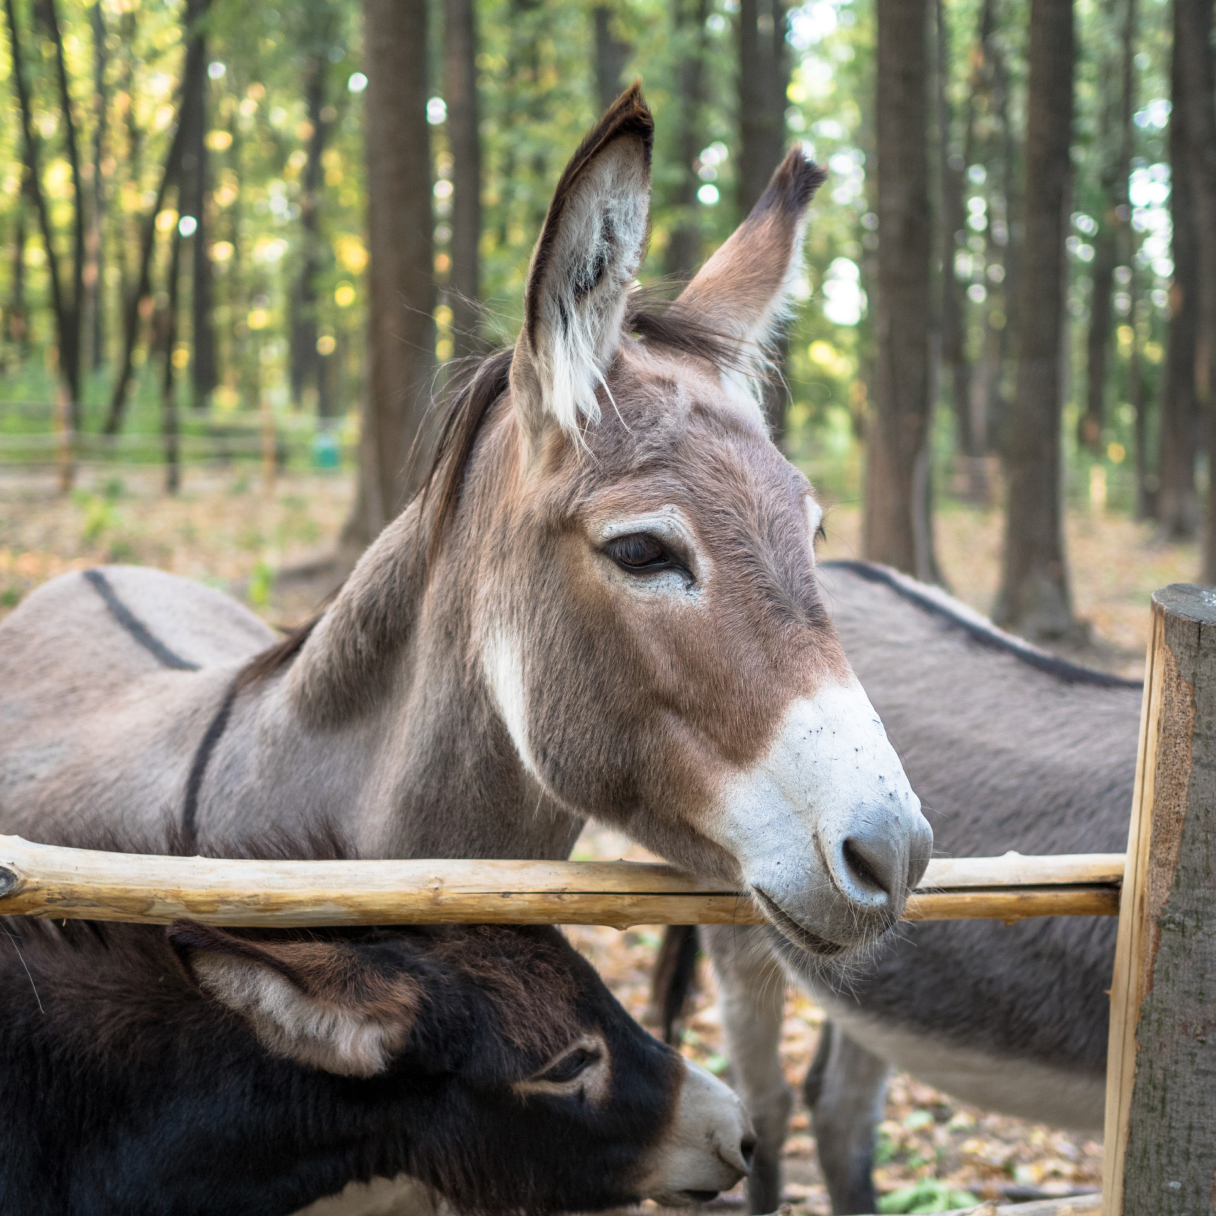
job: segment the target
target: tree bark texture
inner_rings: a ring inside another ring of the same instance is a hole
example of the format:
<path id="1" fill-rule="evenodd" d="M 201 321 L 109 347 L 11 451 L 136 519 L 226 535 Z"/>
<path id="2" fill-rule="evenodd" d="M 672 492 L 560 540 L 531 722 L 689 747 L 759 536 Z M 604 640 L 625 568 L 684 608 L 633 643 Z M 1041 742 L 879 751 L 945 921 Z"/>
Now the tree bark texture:
<path id="1" fill-rule="evenodd" d="M 40 13 L 54 49 L 56 79 L 65 144 L 73 190 L 71 276 L 71 293 L 63 302 L 65 311 L 59 329 L 59 357 L 62 376 L 70 395 L 71 427 L 77 432 L 81 427 L 81 387 L 86 217 L 85 203 L 75 118 L 66 66 L 62 30 L 54 0 L 40 0 L 34 11 Z"/>
<path id="2" fill-rule="evenodd" d="M 1030 69 L 1026 147 L 1025 240 L 1022 253 L 1017 382 L 1006 459 L 1008 489 L 1001 588 L 993 618 L 1030 637 L 1046 638 L 1066 635 L 1074 628 L 1064 548 L 1061 470 L 1061 344 L 1065 277 L 1064 232 L 1071 171 L 1070 154 L 1073 105 L 1074 30 L 1071 0 L 1031 0 Z"/>
<path id="3" fill-rule="evenodd" d="M 664 273 L 682 282 L 690 280 L 701 262 L 701 237 L 697 211 L 697 192 L 701 184 L 696 168 L 696 161 L 704 145 L 705 65 L 707 46 L 706 22 L 709 9 L 708 0 L 672 0 L 671 9 L 674 42 L 679 49 L 677 113 L 675 138 L 680 174 L 670 199 L 680 216 L 672 230 L 664 258 Z"/>
<path id="4" fill-rule="evenodd" d="M 1079 421 L 1078 441 L 1096 454 L 1100 452 L 1108 374 L 1108 357 L 1113 314 L 1112 301 L 1115 268 L 1128 259 L 1130 227 L 1129 178 L 1132 144 L 1132 124 L 1134 73 L 1135 0 L 1106 0 L 1102 9 L 1103 24 L 1112 31 L 1122 12 L 1118 55 L 1105 56 L 1098 78 L 1101 97 L 1098 140 L 1102 158 L 1100 175 L 1105 208 L 1094 244 L 1095 254 L 1091 275 L 1093 284 L 1087 345 L 1087 375 L 1086 408 Z"/>
<path id="5" fill-rule="evenodd" d="M 419 484 L 422 462 L 409 460 L 411 449 L 424 427 L 434 360 L 432 182 L 426 105 L 428 97 L 427 54 L 427 6 L 424 0 L 364 0 L 365 59 L 369 81 L 365 103 L 370 287 L 368 385 L 363 415 L 359 488 L 354 513 L 344 533 L 344 547 L 365 546 L 403 507 Z"/>
<path id="6" fill-rule="evenodd" d="M 177 403 L 177 376 L 173 357 L 177 343 L 179 310 L 179 285 L 181 273 L 181 256 L 182 238 L 179 232 L 173 232 L 171 239 L 171 251 L 168 275 L 161 394 L 162 404 L 162 432 L 164 459 L 165 492 L 175 495 L 180 488 L 180 460 L 179 421 Z"/>
<path id="7" fill-rule="evenodd" d="M 739 160 L 736 172 L 740 217 L 746 216 L 764 191 L 771 175 L 784 156 L 786 95 L 790 70 L 786 39 L 788 13 L 781 0 L 740 0 L 738 22 L 739 68 Z"/>
<path id="8" fill-rule="evenodd" d="M 447 107 L 447 135 L 453 162 L 453 196 L 451 218 L 451 265 L 448 282 L 455 354 L 468 356 L 480 350 L 480 246 L 482 226 L 481 199 L 481 139 L 476 58 L 477 52 L 476 18 L 474 0 L 444 0 L 444 95 Z"/>
<path id="9" fill-rule="evenodd" d="M 8 340 L 16 345 L 24 358 L 29 347 L 25 269 L 25 258 L 27 243 L 26 219 L 28 190 L 25 185 L 23 173 L 23 183 L 14 210 L 13 232 L 8 301 L 5 311 L 5 330 Z"/>
<path id="10" fill-rule="evenodd" d="M 109 93 L 106 77 L 108 60 L 107 33 L 100 0 L 94 0 L 90 12 L 94 59 L 94 78 L 95 100 L 92 169 L 92 203 L 89 216 L 85 278 L 86 297 L 84 306 L 89 334 L 89 362 L 92 371 L 98 371 L 104 362 L 105 350 L 105 233 L 108 202 L 103 166 L 108 127 Z"/>
<path id="11" fill-rule="evenodd" d="M 864 522 L 864 556 L 925 579 L 935 574 L 931 527 L 927 516 L 930 397 L 929 335 L 931 230 L 927 151 L 927 0 L 879 0 L 877 52 L 877 124 L 878 232 L 874 399 L 869 421 Z"/>
<path id="12" fill-rule="evenodd" d="M 1195 1216 L 1212 1211 L 1216 1158 L 1216 1033 L 1211 996 L 1216 985 L 1216 782 L 1216 616 L 1209 593 L 1197 587 L 1176 584 L 1155 593 L 1138 761 L 1111 994 L 1103 1197 L 1103 1216 Z"/>
<path id="13" fill-rule="evenodd" d="M 592 11 L 595 46 L 595 79 L 596 91 L 601 112 L 607 109 L 622 90 L 622 78 L 633 51 L 632 45 L 620 38 L 614 28 L 615 9 L 607 5 L 598 5 Z"/>
<path id="14" fill-rule="evenodd" d="M 20 112 L 25 183 L 36 212 L 46 255 L 52 307 L 56 325 L 59 373 L 68 393 L 72 429 L 80 429 L 80 359 L 84 256 L 84 229 L 83 200 L 73 114 L 71 108 L 58 19 L 51 0 L 34 12 L 45 28 L 56 57 L 56 70 L 71 177 L 73 182 L 73 260 L 70 266 L 71 292 L 67 291 L 55 241 L 50 209 L 42 183 L 42 143 L 34 124 L 31 92 L 25 68 L 21 38 L 13 0 L 5 0 L 13 79 Z"/>
<path id="15" fill-rule="evenodd" d="M 301 179 L 301 263 L 291 301 L 290 375 L 292 398 L 297 405 L 302 404 L 304 394 L 309 385 L 316 389 L 319 404 L 324 391 L 322 358 L 317 349 L 318 338 L 316 277 L 320 269 L 320 213 L 323 153 L 328 129 L 323 113 L 326 102 L 325 89 L 327 61 L 326 56 L 313 54 L 304 65 L 304 97 L 311 129 L 306 148 L 307 157 Z"/>
<path id="16" fill-rule="evenodd" d="M 979 456 L 971 423 L 971 365 L 966 352 L 965 289 L 954 270 L 955 253 L 966 244 L 966 169 L 973 155 L 975 99 L 978 73 L 972 72 L 961 121 L 963 141 L 959 147 L 953 137 L 954 118 L 947 92 L 950 65 L 948 24 L 944 0 L 935 0 L 938 49 L 938 86 L 937 95 L 942 147 L 940 152 L 942 249 L 942 305 L 941 309 L 942 363 L 949 370 L 950 393 L 955 416 L 958 453 L 970 459 Z M 984 0 L 980 15 L 981 31 L 978 43 L 983 46 L 983 26 L 989 21 L 994 0 Z"/>
<path id="17" fill-rule="evenodd" d="M 1169 156 L 1173 168 L 1170 199 L 1174 272 L 1169 297 L 1169 322 L 1166 357 L 1159 408 L 1158 518 L 1162 537 L 1170 541 L 1193 538 L 1198 524 L 1198 508 L 1195 485 L 1195 464 L 1201 430 L 1195 379 L 1196 353 L 1199 319 L 1199 257 L 1191 178 L 1187 164 L 1189 144 L 1186 133 L 1186 75 L 1182 70 L 1178 36 L 1179 8 L 1174 6 L 1175 37 L 1171 69 L 1172 105 L 1169 134 Z"/>
<path id="18" fill-rule="evenodd" d="M 1186 80 L 1184 94 L 1187 156 L 1198 259 L 1198 327 L 1196 345 L 1196 390 L 1200 411 L 1205 417 L 1211 448 L 1212 418 L 1216 408 L 1216 70 L 1211 43 L 1214 9 L 1213 0 L 1175 0 L 1175 34 L 1179 68 Z M 1203 581 L 1208 584 L 1216 583 L 1216 493 L 1209 493 L 1203 540 Z"/>
<path id="19" fill-rule="evenodd" d="M 213 316 L 214 302 L 214 282 L 211 263 L 207 250 L 207 201 L 210 191 L 208 151 L 205 140 L 207 129 L 207 74 L 201 69 L 190 79 L 190 90 L 183 98 L 183 122 L 186 127 L 182 152 L 180 212 L 194 217 L 197 227 L 189 239 L 192 271 L 192 346 L 191 375 L 193 408 L 204 408 L 218 383 L 216 340 Z M 189 0 L 186 10 L 186 25 L 190 35 L 188 47 L 197 43 L 199 61 L 205 65 L 207 56 L 205 39 L 197 26 L 208 10 L 210 0 Z"/>

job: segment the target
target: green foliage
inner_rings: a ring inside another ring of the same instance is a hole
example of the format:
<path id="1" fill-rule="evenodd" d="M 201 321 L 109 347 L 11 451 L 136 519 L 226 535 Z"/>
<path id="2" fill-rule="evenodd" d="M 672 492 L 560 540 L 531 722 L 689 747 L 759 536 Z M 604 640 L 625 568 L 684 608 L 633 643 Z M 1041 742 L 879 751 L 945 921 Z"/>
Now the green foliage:
<path id="1" fill-rule="evenodd" d="M 248 590 L 248 599 L 255 608 L 263 608 L 267 605 L 274 580 L 274 571 L 269 562 L 263 559 L 256 564 L 250 578 Z"/>
<path id="2" fill-rule="evenodd" d="M 954 1188 L 936 1179 L 922 1179 L 914 1185 L 891 1192 L 881 1198 L 878 1203 L 879 1212 L 885 1214 L 935 1213 L 974 1207 L 981 1201 L 970 1192 Z"/>

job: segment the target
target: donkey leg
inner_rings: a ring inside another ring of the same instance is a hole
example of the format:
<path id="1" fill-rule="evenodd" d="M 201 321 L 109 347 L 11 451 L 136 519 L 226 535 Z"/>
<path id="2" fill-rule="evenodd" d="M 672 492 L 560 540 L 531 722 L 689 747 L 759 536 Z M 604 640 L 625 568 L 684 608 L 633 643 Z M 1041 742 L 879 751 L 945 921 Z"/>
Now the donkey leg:
<path id="1" fill-rule="evenodd" d="M 781 1203 L 781 1154 L 794 1097 L 785 1079 L 778 1056 L 787 980 L 761 931 L 731 926 L 703 928 L 719 983 L 719 1004 L 734 1084 L 751 1115 L 758 1140 L 748 1184 L 750 1210 L 754 1213 L 772 1213 Z"/>
<path id="2" fill-rule="evenodd" d="M 858 1045 L 833 1023 L 824 1021 L 819 1048 L 804 1083 L 804 1097 L 811 1114 L 819 1161 L 829 1192 L 833 1214 L 870 1213 L 878 1211 L 872 1176 L 875 1127 L 881 1115 L 888 1064 Z"/>

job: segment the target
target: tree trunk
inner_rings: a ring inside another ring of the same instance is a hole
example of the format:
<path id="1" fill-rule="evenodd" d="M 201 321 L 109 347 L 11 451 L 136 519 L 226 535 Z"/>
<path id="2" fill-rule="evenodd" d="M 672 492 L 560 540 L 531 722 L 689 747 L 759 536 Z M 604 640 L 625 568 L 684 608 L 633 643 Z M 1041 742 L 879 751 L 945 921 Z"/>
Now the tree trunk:
<path id="1" fill-rule="evenodd" d="M 364 0 L 364 44 L 369 82 L 365 103 L 369 252 L 369 377 L 363 416 L 359 489 L 354 511 L 344 531 L 344 548 L 362 548 L 399 512 L 419 485 L 423 463 L 407 460 L 417 437 L 421 445 L 435 346 L 431 164 L 427 120 L 427 8 L 425 0 Z"/>
<path id="2" fill-rule="evenodd" d="M 785 113 L 791 60 L 787 51 L 788 13 L 782 0 L 741 0 L 739 10 L 739 159 L 736 175 L 740 216 L 746 216 L 764 191 L 785 150 Z M 779 447 L 784 439 L 786 395 L 783 374 L 765 387 L 765 411 L 772 437 Z M 783 338 L 772 355 L 775 368 L 784 369 L 788 348 Z"/>
<path id="3" fill-rule="evenodd" d="M 308 140 L 305 164 L 301 182 L 301 267 L 291 298 L 290 378 L 292 398 L 297 407 L 302 404 L 306 389 L 311 386 L 316 390 L 319 402 L 322 392 L 323 367 L 317 347 L 318 339 L 316 277 L 320 268 L 320 234 L 319 229 L 323 154 L 328 127 L 322 116 L 326 104 L 325 91 L 327 60 L 322 56 L 312 56 L 306 62 L 304 70 L 304 95 L 311 133 Z"/>
<path id="4" fill-rule="evenodd" d="M 25 258 L 27 242 L 26 217 L 26 196 L 28 192 L 23 175 L 23 184 L 16 201 L 10 279 L 10 289 L 5 321 L 8 340 L 16 345 L 23 359 L 28 351 L 29 339 L 26 295 Z"/>
<path id="5" fill-rule="evenodd" d="M 789 57 L 785 50 L 788 15 L 781 0 L 739 0 L 739 160 L 736 176 L 740 217 L 747 215 L 767 186 L 769 178 L 784 154 L 786 93 L 789 76 Z"/>
<path id="6" fill-rule="evenodd" d="M 598 5 L 593 10 L 595 54 L 595 81 L 599 107 L 602 113 L 608 108 L 622 90 L 622 77 L 633 52 L 633 46 L 619 38 L 613 28 L 615 10 L 607 5 Z"/>
<path id="7" fill-rule="evenodd" d="M 108 125 L 109 95 L 106 78 L 108 60 L 107 33 L 100 1 L 95 0 L 90 9 L 94 59 L 95 114 L 94 118 L 92 180 L 92 205 L 89 219 L 88 258 L 85 275 L 86 298 L 85 311 L 90 334 L 89 349 L 91 369 L 96 372 L 103 366 L 105 354 L 105 232 L 108 203 L 102 166 L 106 144 Z"/>
<path id="8" fill-rule="evenodd" d="M 1211 41 L 1214 9 L 1213 0 L 1175 0 L 1176 26 L 1175 35 L 1179 52 L 1179 67 L 1186 80 L 1184 92 L 1187 157 L 1198 253 L 1198 324 L 1195 379 L 1200 411 L 1204 415 L 1209 439 L 1209 451 L 1216 449 L 1211 439 L 1216 402 L 1216 78 Z M 1205 519 L 1202 578 L 1205 584 L 1216 584 L 1216 492 L 1209 491 Z"/>
<path id="9" fill-rule="evenodd" d="M 877 93 L 878 231 L 874 398 L 869 424 L 864 526 L 865 557 L 929 580 L 937 579 L 931 525 L 927 515 L 930 402 L 929 336 L 931 223 L 928 190 L 927 135 L 927 0 L 878 0 Z"/>
<path id="10" fill-rule="evenodd" d="M 72 270 L 72 281 L 77 290 L 70 298 L 64 288 L 49 207 L 41 178 L 41 142 L 34 128 L 31 94 L 26 77 L 20 33 L 17 23 L 14 0 L 5 0 L 10 46 L 10 60 L 22 126 L 22 142 L 25 182 L 34 205 L 45 250 L 58 345 L 58 369 L 69 395 L 72 430 L 79 429 L 79 306 L 83 269 L 83 225 L 79 171 L 70 105 L 65 111 L 65 128 L 70 134 L 70 164 L 76 189 L 74 199 L 74 234 L 79 240 L 78 259 Z M 53 8 L 40 10 L 41 19 L 54 30 L 51 42 L 59 47 L 58 66 L 63 71 L 62 46 L 58 34 L 58 25 Z M 59 81 L 66 96 L 66 74 Z"/>
<path id="11" fill-rule="evenodd" d="M 1128 191 L 1132 145 L 1131 122 L 1133 107 L 1133 45 L 1135 25 L 1135 0 L 1122 0 L 1124 10 L 1119 57 L 1107 56 L 1098 74 L 1101 97 L 1098 143 L 1102 157 L 1100 176 L 1105 206 L 1095 244 L 1090 321 L 1087 339 L 1087 403 L 1078 425 L 1078 442 L 1099 455 L 1105 410 L 1115 267 L 1127 256 L 1130 210 Z M 1105 0 L 1102 15 L 1103 23 L 1113 27 L 1117 19 L 1117 0 Z"/>
<path id="12" fill-rule="evenodd" d="M 1199 418 L 1195 380 L 1199 285 L 1199 257 L 1191 178 L 1187 165 L 1188 143 L 1186 132 L 1187 101 L 1187 80 L 1181 66 L 1179 28 L 1180 10 L 1174 5 L 1175 36 L 1171 70 L 1172 105 L 1169 135 L 1169 158 L 1173 167 L 1170 199 L 1174 272 L 1169 295 L 1169 323 L 1166 359 L 1159 403 L 1159 483 L 1158 514 L 1161 537 L 1170 541 L 1193 538 L 1199 521 L 1195 487 L 1195 464 L 1199 435 Z"/>
<path id="13" fill-rule="evenodd" d="M 182 237 L 176 230 L 171 237 L 171 252 L 168 276 L 162 388 L 162 428 L 165 469 L 165 491 L 170 494 L 176 494 L 180 487 L 180 453 L 178 415 L 176 395 L 176 370 L 174 359 L 178 330 L 180 266 Z"/>
<path id="14" fill-rule="evenodd" d="M 481 167 L 480 111 L 477 87 L 477 39 L 474 0 L 445 0 L 444 63 L 444 92 L 447 109 L 447 135 L 453 159 L 453 202 L 451 216 L 451 266 L 448 280 L 455 354 L 464 357 L 480 350 L 480 313 Z"/>
<path id="15" fill-rule="evenodd" d="M 63 301 L 65 310 L 60 329 L 60 369 L 70 396 L 71 425 L 74 431 L 81 430 L 81 382 L 86 215 L 75 119 L 65 60 L 62 32 L 54 0 L 38 0 L 54 49 L 59 102 L 73 191 L 71 277 L 71 295 Z"/>
<path id="16" fill-rule="evenodd" d="M 708 0 L 673 0 L 671 9 L 674 41 L 679 51 L 677 114 L 675 140 L 680 174 L 669 200 L 679 211 L 664 257 L 664 273 L 681 282 L 690 280 L 701 262 L 701 237 L 697 211 L 697 196 L 700 180 L 695 167 L 704 140 L 705 64 L 707 45 L 706 23 L 709 7 Z"/>
<path id="17" fill-rule="evenodd" d="M 951 398 L 955 416 L 957 451 L 963 458 L 978 457 L 971 422 L 971 366 L 966 354 L 965 291 L 954 270 L 955 252 L 966 243 L 966 170 L 971 158 L 974 139 L 974 104 L 977 81 L 973 72 L 962 121 L 963 137 L 961 148 L 953 140 L 953 116 L 947 92 L 950 68 L 947 18 L 943 0 L 936 0 L 935 8 L 938 49 L 938 77 L 937 102 L 942 145 L 940 155 L 942 286 L 941 326 L 942 363 L 949 370 Z M 981 29 L 989 17 L 994 0 L 985 0 L 980 15 Z"/>
<path id="18" fill-rule="evenodd" d="M 202 40 L 192 39 L 186 49 L 186 63 L 181 82 L 181 103 L 178 110 L 178 124 L 161 172 L 161 183 L 151 210 L 144 216 L 140 239 L 140 259 L 135 274 L 135 290 L 126 296 L 123 323 L 123 355 L 119 362 L 111 395 L 105 430 L 106 435 L 117 435 L 123 424 L 123 416 L 126 411 L 126 395 L 130 388 L 131 360 L 140 331 L 140 304 L 151 289 L 152 252 L 156 242 L 156 219 L 164 204 L 165 193 L 180 179 L 182 150 L 185 146 L 186 125 L 182 120 L 181 108 L 204 68 Z"/>
<path id="19" fill-rule="evenodd" d="M 181 163 L 181 212 L 194 218 L 197 227 L 189 238 L 192 270 L 192 404 L 195 409 L 204 408 L 218 383 L 215 333 L 213 319 L 214 286 L 211 261 L 207 253 L 206 213 L 209 188 L 209 158 L 205 140 L 207 128 L 207 74 L 202 69 L 189 77 L 188 91 L 183 94 L 182 122 L 185 127 Z M 206 64 L 206 42 L 198 26 L 209 8 L 209 0 L 188 0 L 185 16 L 189 51 L 196 51 L 201 63 Z"/>
<path id="20" fill-rule="evenodd" d="M 973 424 L 973 433 L 983 430 L 982 440 L 985 452 L 1002 451 L 1006 448 L 1011 410 L 1006 384 L 1010 377 L 1010 354 L 1017 329 L 1018 296 L 1020 281 L 1020 256 L 1024 235 L 1019 173 L 1020 151 L 1018 137 L 1010 117 L 1011 89 L 1008 67 L 995 23 L 984 34 L 983 57 L 990 89 L 991 109 L 1000 132 L 999 155 L 1000 185 L 1004 203 L 1004 226 L 1003 239 L 997 235 L 992 224 L 989 230 L 993 243 L 1002 248 L 1003 278 L 1001 296 L 1005 323 L 993 333 L 989 329 L 990 354 L 985 396 L 977 403 L 975 418 L 982 418 L 982 427 Z"/>
<path id="21" fill-rule="evenodd" d="M 1061 341 L 1065 279 L 1064 236 L 1065 214 L 1069 192 L 1073 94 L 1074 31 L 1071 0 L 1032 0 L 1026 149 L 1025 236 L 1021 270 L 1017 383 L 1006 460 L 1008 491 L 1001 589 L 994 614 L 996 621 L 1036 638 L 1061 637 L 1074 629 L 1064 549 L 1061 474 Z"/>

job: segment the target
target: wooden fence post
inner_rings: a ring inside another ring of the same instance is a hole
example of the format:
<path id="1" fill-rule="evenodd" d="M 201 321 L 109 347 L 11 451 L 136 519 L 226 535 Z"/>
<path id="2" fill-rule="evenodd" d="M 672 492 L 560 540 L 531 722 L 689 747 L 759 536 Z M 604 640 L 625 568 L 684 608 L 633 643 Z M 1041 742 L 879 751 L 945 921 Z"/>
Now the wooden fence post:
<path id="1" fill-rule="evenodd" d="M 1103 1216 L 1196 1216 L 1216 1212 L 1216 590 L 1177 584 L 1154 593 L 1139 754 L 1114 970 L 1107 1081 Z"/>

